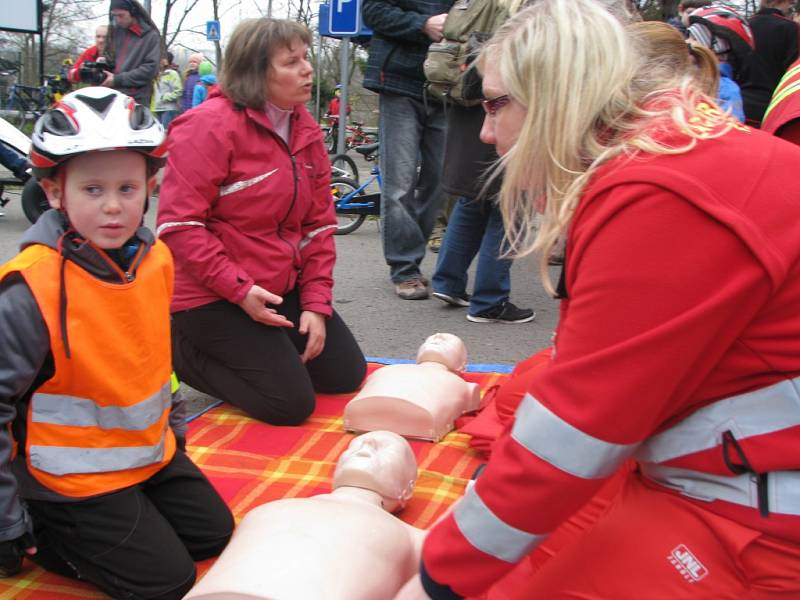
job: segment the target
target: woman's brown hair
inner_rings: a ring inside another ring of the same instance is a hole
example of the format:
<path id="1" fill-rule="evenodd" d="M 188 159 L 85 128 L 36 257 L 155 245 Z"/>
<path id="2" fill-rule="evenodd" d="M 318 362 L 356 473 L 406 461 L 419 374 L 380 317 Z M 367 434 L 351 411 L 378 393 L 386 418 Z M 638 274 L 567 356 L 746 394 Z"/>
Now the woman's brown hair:
<path id="1" fill-rule="evenodd" d="M 629 25 L 629 30 L 639 42 L 643 57 L 653 71 L 664 70 L 676 74 L 684 73 L 692 76 L 699 91 L 713 99 L 717 97 L 719 82 L 719 66 L 716 57 L 712 51 L 700 45 L 695 46 L 687 43 L 677 29 L 667 23 L 655 21 L 645 21 Z"/>
<path id="2" fill-rule="evenodd" d="M 237 25 L 228 43 L 223 61 L 219 84 L 224 94 L 236 104 L 245 107 L 262 109 L 267 99 L 266 82 L 266 73 L 277 47 L 291 48 L 296 43 L 312 44 L 309 30 L 303 25 L 293 21 L 267 18 L 245 19 Z"/>

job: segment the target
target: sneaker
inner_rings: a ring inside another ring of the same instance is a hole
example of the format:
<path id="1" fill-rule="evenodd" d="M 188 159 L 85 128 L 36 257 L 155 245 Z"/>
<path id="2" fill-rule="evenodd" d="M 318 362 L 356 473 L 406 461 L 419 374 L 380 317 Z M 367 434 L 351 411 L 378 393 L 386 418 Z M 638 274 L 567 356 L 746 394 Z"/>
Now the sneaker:
<path id="1" fill-rule="evenodd" d="M 431 295 L 436 298 L 450 305 L 458 307 L 468 307 L 470 303 L 470 297 L 466 292 L 459 295 L 453 295 L 442 292 L 433 291 Z"/>
<path id="2" fill-rule="evenodd" d="M 535 317 L 535 311 L 531 309 L 527 309 L 519 308 L 509 301 L 493 307 L 475 315 L 468 314 L 466 318 L 471 322 L 480 323 L 505 323 L 511 324 L 531 322 Z"/>
<path id="3" fill-rule="evenodd" d="M 395 292 L 401 299 L 412 300 L 427 299 L 429 296 L 429 291 L 423 280 L 420 278 L 413 278 L 399 283 L 395 285 Z"/>

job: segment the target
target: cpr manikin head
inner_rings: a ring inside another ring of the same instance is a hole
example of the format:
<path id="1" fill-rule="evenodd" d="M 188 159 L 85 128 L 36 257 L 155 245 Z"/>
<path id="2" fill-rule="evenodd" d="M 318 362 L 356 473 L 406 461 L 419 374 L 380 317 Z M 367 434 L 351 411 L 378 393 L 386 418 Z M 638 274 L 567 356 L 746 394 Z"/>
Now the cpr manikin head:
<path id="1" fill-rule="evenodd" d="M 333 488 L 352 487 L 367 489 L 378 493 L 382 498 L 384 510 L 395 512 L 403 508 L 412 494 L 417 474 L 416 459 L 410 446 L 406 440 L 396 433 L 381 430 L 366 433 L 354 438 L 339 458 L 334 474 Z"/>
<path id="2" fill-rule="evenodd" d="M 449 333 L 435 333 L 427 338 L 420 347 L 416 359 L 416 363 L 429 362 L 436 362 L 444 365 L 450 370 L 454 372 L 459 372 L 463 371 L 467 364 L 467 353 L 466 348 L 462 340 L 458 337 Z"/>

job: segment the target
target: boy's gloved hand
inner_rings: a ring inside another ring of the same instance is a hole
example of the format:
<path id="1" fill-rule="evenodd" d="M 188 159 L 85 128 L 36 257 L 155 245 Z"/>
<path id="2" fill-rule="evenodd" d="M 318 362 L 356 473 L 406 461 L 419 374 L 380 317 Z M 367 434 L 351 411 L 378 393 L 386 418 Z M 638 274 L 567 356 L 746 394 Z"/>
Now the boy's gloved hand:
<path id="1" fill-rule="evenodd" d="M 18 573 L 21 569 L 23 559 L 26 554 L 35 554 L 36 550 L 36 543 L 34 534 L 27 532 L 18 538 L 11 540 L 0 542 L 0 578 L 10 577 Z"/>

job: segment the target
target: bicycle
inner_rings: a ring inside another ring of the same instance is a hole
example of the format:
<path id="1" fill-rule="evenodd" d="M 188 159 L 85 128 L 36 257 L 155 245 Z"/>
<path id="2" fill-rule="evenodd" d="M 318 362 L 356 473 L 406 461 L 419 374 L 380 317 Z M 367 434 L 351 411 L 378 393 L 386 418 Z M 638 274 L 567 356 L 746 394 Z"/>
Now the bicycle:
<path id="1" fill-rule="evenodd" d="M 10 86 L 6 109 L 15 113 L 10 122 L 22 131 L 29 120 L 33 123 L 49 108 L 54 104 L 69 90 L 70 84 L 58 74 L 57 76 L 46 76 L 44 85 L 38 86 L 29 86 L 15 83 Z"/>
<path id="2" fill-rule="evenodd" d="M 382 180 L 379 165 L 377 164 L 372 168 L 369 178 L 362 184 L 347 177 L 336 177 L 331 180 L 331 192 L 337 218 L 337 228 L 334 235 L 346 235 L 357 230 L 370 215 L 380 215 L 380 206 L 381 192 L 366 193 L 365 191 L 373 182 L 377 182 L 379 189 L 382 189 Z M 379 142 L 354 148 L 357 152 L 363 155 L 366 161 L 376 161 Z"/>
<path id="3" fill-rule="evenodd" d="M 364 145 L 378 143 L 378 136 L 376 132 L 366 131 L 363 127 L 363 122 L 352 121 L 345 129 L 345 152 L 351 149 Z M 338 146 L 338 116 L 327 116 L 328 124 L 324 140 L 327 149 L 329 154 L 335 154 Z"/>
<path id="4" fill-rule="evenodd" d="M 360 178 L 357 166 L 354 160 L 346 154 L 338 154 L 330 159 L 331 163 L 331 174 L 332 178 L 350 178 L 359 183 Z"/>

